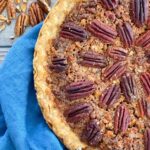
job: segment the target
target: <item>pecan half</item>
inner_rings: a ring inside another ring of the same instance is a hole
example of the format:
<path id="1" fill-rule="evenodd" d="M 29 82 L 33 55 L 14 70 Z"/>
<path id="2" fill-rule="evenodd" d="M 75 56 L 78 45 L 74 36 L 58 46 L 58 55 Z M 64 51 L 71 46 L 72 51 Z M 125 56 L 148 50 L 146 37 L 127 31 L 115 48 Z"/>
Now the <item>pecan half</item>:
<path id="1" fill-rule="evenodd" d="M 86 31 L 85 31 L 83 27 L 77 25 L 72 22 L 68 22 L 70 23 L 67 23 L 63 25 L 61 30 L 60 32 L 60 36 L 62 37 L 76 41 L 81 41 L 81 42 L 87 39 L 88 35 Z"/>
<path id="2" fill-rule="evenodd" d="M 136 46 L 139 46 L 145 48 L 150 48 L 150 30 L 147 31 L 143 34 L 138 37 L 135 42 Z"/>
<path id="3" fill-rule="evenodd" d="M 43 10 L 42 10 L 37 2 L 34 2 L 30 5 L 29 10 L 29 17 L 31 26 L 34 26 L 39 23 L 45 19 Z"/>
<path id="4" fill-rule="evenodd" d="M 51 9 L 47 0 L 38 0 L 38 3 L 39 5 L 46 14 L 49 13 L 50 9 Z"/>
<path id="5" fill-rule="evenodd" d="M 141 100 L 138 101 L 139 109 L 141 118 L 142 117 L 147 116 L 149 119 L 150 117 L 150 103 L 146 98 L 145 100 L 142 96 Z"/>
<path id="6" fill-rule="evenodd" d="M 115 38 L 116 38 L 117 34 L 117 33 L 114 29 L 107 25 L 103 23 L 98 20 L 93 20 L 89 26 L 88 24 L 88 29 L 93 35 L 97 37 L 101 40 L 106 43 L 113 43 Z"/>
<path id="7" fill-rule="evenodd" d="M 130 120 L 129 112 L 127 107 L 123 104 L 119 106 L 118 107 L 115 112 L 114 121 L 114 133 L 117 134 L 119 133 L 117 132 L 125 132 L 127 130 Z"/>
<path id="8" fill-rule="evenodd" d="M 117 0 L 101 0 L 102 5 L 107 9 L 110 10 L 114 9 L 118 6 L 118 2 L 120 1 Z"/>
<path id="9" fill-rule="evenodd" d="M 0 15 L 6 7 L 7 3 L 7 0 L 0 0 Z"/>
<path id="10" fill-rule="evenodd" d="M 100 106 L 103 107 L 109 107 L 113 105 L 120 97 L 121 93 L 120 86 L 118 85 L 112 85 L 112 86 L 105 89 L 102 93 L 102 94 L 99 99 L 100 101 Z"/>
<path id="11" fill-rule="evenodd" d="M 15 28 L 15 34 L 16 36 L 20 36 L 24 31 L 26 26 L 28 26 L 29 22 L 29 16 L 27 14 L 24 13 L 20 14 L 17 18 Z"/>
<path id="12" fill-rule="evenodd" d="M 50 69 L 51 69 L 56 72 L 59 73 L 57 72 L 62 72 L 66 70 L 67 66 L 67 62 L 66 58 L 60 57 L 54 57 L 52 60 L 52 64 L 50 65 Z"/>
<path id="13" fill-rule="evenodd" d="M 108 51 L 108 55 L 114 59 L 117 60 L 126 60 L 127 54 L 128 53 L 127 50 L 119 47 L 112 47 L 114 48 L 109 48 Z"/>
<path id="14" fill-rule="evenodd" d="M 146 129 L 144 135 L 144 140 L 145 150 L 150 150 L 150 129 Z"/>
<path id="15" fill-rule="evenodd" d="M 81 59 L 82 60 L 78 62 L 81 64 L 81 65 L 89 67 L 102 68 L 106 67 L 108 63 L 106 57 L 102 54 L 91 51 L 86 51 L 88 52 L 85 52 L 80 55 Z"/>
<path id="16" fill-rule="evenodd" d="M 124 22 L 121 26 L 120 23 L 117 27 L 120 38 L 124 46 L 125 47 L 129 48 L 130 47 L 133 45 L 133 34 L 131 26 L 128 22 Z"/>
<path id="17" fill-rule="evenodd" d="M 16 18 L 16 9 L 15 5 L 14 0 L 8 0 L 7 3 L 7 9 L 8 19 L 11 19 L 9 20 L 14 19 Z"/>
<path id="18" fill-rule="evenodd" d="M 147 28 L 150 29 L 150 16 L 148 16 L 147 24 Z"/>
<path id="19" fill-rule="evenodd" d="M 150 96 L 150 73 L 146 72 L 145 72 L 141 74 L 140 79 L 143 87 L 147 95 Z"/>
<path id="20" fill-rule="evenodd" d="M 122 76 L 120 84 L 121 86 L 122 91 L 127 101 L 130 102 L 133 100 L 135 100 L 137 97 L 137 92 L 135 80 L 133 75 L 128 73 L 126 74 L 123 76 Z"/>
<path id="21" fill-rule="evenodd" d="M 73 100 L 87 97 L 88 96 L 93 93 L 95 89 L 94 84 L 92 81 L 77 81 L 79 82 L 74 82 L 67 86 L 66 89 L 66 96 L 69 98 L 67 99 Z"/>
<path id="22" fill-rule="evenodd" d="M 118 61 L 120 62 L 117 62 L 113 64 L 107 68 L 105 70 L 103 76 L 104 76 L 104 80 L 116 79 L 122 76 L 126 71 L 126 63 L 122 61 Z"/>
<path id="23" fill-rule="evenodd" d="M 147 23 L 148 17 L 148 7 L 149 9 L 148 4 L 148 0 L 132 0 L 131 3 L 131 17 L 133 21 L 137 27 L 140 27 Z"/>
<path id="24" fill-rule="evenodd" d="M 100 142 L 102 138 L 102 136 L 99 125 L 98 126 L 98 121 L 96 120 L 91 120 L 86 126 L 82 133 L 81 139 L 84 141 L 86 141 L 89 145 L 93 146 L 97 146 Z"/>
<path id="25" fill-rule="evenodd" d="M 84 103 L 78 103 L 80 104 L 76 104 L 69 107 L 64 113 L 64 116 L 68 119 L 66 120 L 73 123 L 77 123 L 77 122 L 82 120 L 89 116 L 89 115 L 93 110 L 92 106 L 90 105 L 92 104 Z"/>
<path id="26" fill-rule="evenodd" d="M 145 51 L 145 56 L 148 63 L 150 63 L 150 50 L 146 50 L 148 51 Z"/>

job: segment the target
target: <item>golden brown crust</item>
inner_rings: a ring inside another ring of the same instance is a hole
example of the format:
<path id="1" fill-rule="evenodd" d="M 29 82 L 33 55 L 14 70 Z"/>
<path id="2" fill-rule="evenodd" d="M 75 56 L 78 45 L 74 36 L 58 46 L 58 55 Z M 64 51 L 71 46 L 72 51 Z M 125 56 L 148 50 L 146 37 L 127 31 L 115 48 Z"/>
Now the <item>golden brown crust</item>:
<path id="1" fill-rule="evenodd" d="M 35 86 L 37 93 L 37 99 L 43 113 L 44 117 L 48 124 L 59 138 L 61 139 L 66 146 L 67 147 L 72 150 L 79 150 L 88 148 L 88 146 L 82 142 L 81 142 L 79 138 L 71 129 L 67 123 L 57 107 L 55 102 L 55 98 L 52 93 L 46 82 L 46 79 L 48 75 L 48 72 L 46 71 L 47 61 L 47 50 L 51 50 L 51 44 L 53 39 L 55 39 L 59 31 L 59 27 L 63 22 L 66 16 L 78 2 L 82 1 L 80 0 L 59 0 L 55 6 L 54 6 L 44 22 L 44 24 L 39 34 L 39 36 L 35 47 L 34 60 L 34 80 Z"/>

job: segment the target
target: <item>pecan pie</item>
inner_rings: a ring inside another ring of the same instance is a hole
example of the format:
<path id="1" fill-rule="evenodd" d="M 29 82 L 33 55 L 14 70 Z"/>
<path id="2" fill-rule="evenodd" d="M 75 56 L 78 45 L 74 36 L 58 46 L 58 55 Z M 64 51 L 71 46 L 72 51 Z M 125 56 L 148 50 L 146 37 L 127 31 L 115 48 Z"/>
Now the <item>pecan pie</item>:
<path id="1" fill-rule="evenodd" d="M 34 60 L 34 78 L 38 101 L 45 119 L 49 126 L 66 146 L 68 149 L 75 150 L 150 150 L 150 51 L 149 4 L 150 0 L 59 0 L 47 17 L 41 30 L 39 36 L 35 49 Z"/>

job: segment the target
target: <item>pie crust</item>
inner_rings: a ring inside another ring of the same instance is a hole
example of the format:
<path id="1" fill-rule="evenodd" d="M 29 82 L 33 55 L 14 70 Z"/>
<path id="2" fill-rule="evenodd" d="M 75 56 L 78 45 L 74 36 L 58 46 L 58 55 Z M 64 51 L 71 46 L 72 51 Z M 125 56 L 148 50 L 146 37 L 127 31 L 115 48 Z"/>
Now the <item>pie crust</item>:
<path id="1" fill-rule="evenodd" d="M 46 69 L 48 64 L 47 63 L 47 50 L 49 50 L 53 39 L 55 39 L 58 32 L 59 32 L 59 28 L 65 19 L 65 18 L 77 3 L 81 1 L 82 0 L 59 0 L 55 6 L 52 9 L 45 20 L 42 28 L 39 34 L 39 36 L 35 47 L 34 60 L 33 62 L 34 66 L 34 80 L 35 88 L 37 92 L 37 96 L 38 102 L 40 106 L 44 117 L 46 121 L 49 126 L 55 133 L 68 149 L 73 150 L 79 150 L 84 149 L 88 147 L 85 143 L 81 142 L 79 138 L 71 129 L 67 123 L 57 107 L 55 102 L 55 98 L 51 91 L 51 89 L 47 86 L 46 79 L 48 75 L 48 73 Z"/>

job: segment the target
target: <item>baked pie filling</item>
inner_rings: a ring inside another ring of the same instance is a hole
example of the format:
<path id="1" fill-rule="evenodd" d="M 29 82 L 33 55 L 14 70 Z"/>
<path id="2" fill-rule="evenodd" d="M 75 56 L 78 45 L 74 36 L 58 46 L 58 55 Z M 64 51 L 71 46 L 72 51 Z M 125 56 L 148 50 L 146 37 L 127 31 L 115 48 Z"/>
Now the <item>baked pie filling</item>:
<path id="1" fill-rule="evenodd" d="M 150 69 L 150 33 L 149 4 L 149 0 L 86 0 L 76 5 L 75 7 L 67 17 L 61 27 L 57 38 L 53 42 L 53 46 L 49 52 L 48 57 L 48 64 L 49 77 L 47 81 L 52 90 L 53 94 L 57 98 L 56 102 L 60 111 L 72 129 L 80 138 L 84 142 L 88 144 L 92 148 L 96 147 L 103 150 L 150 150 Z"/>

